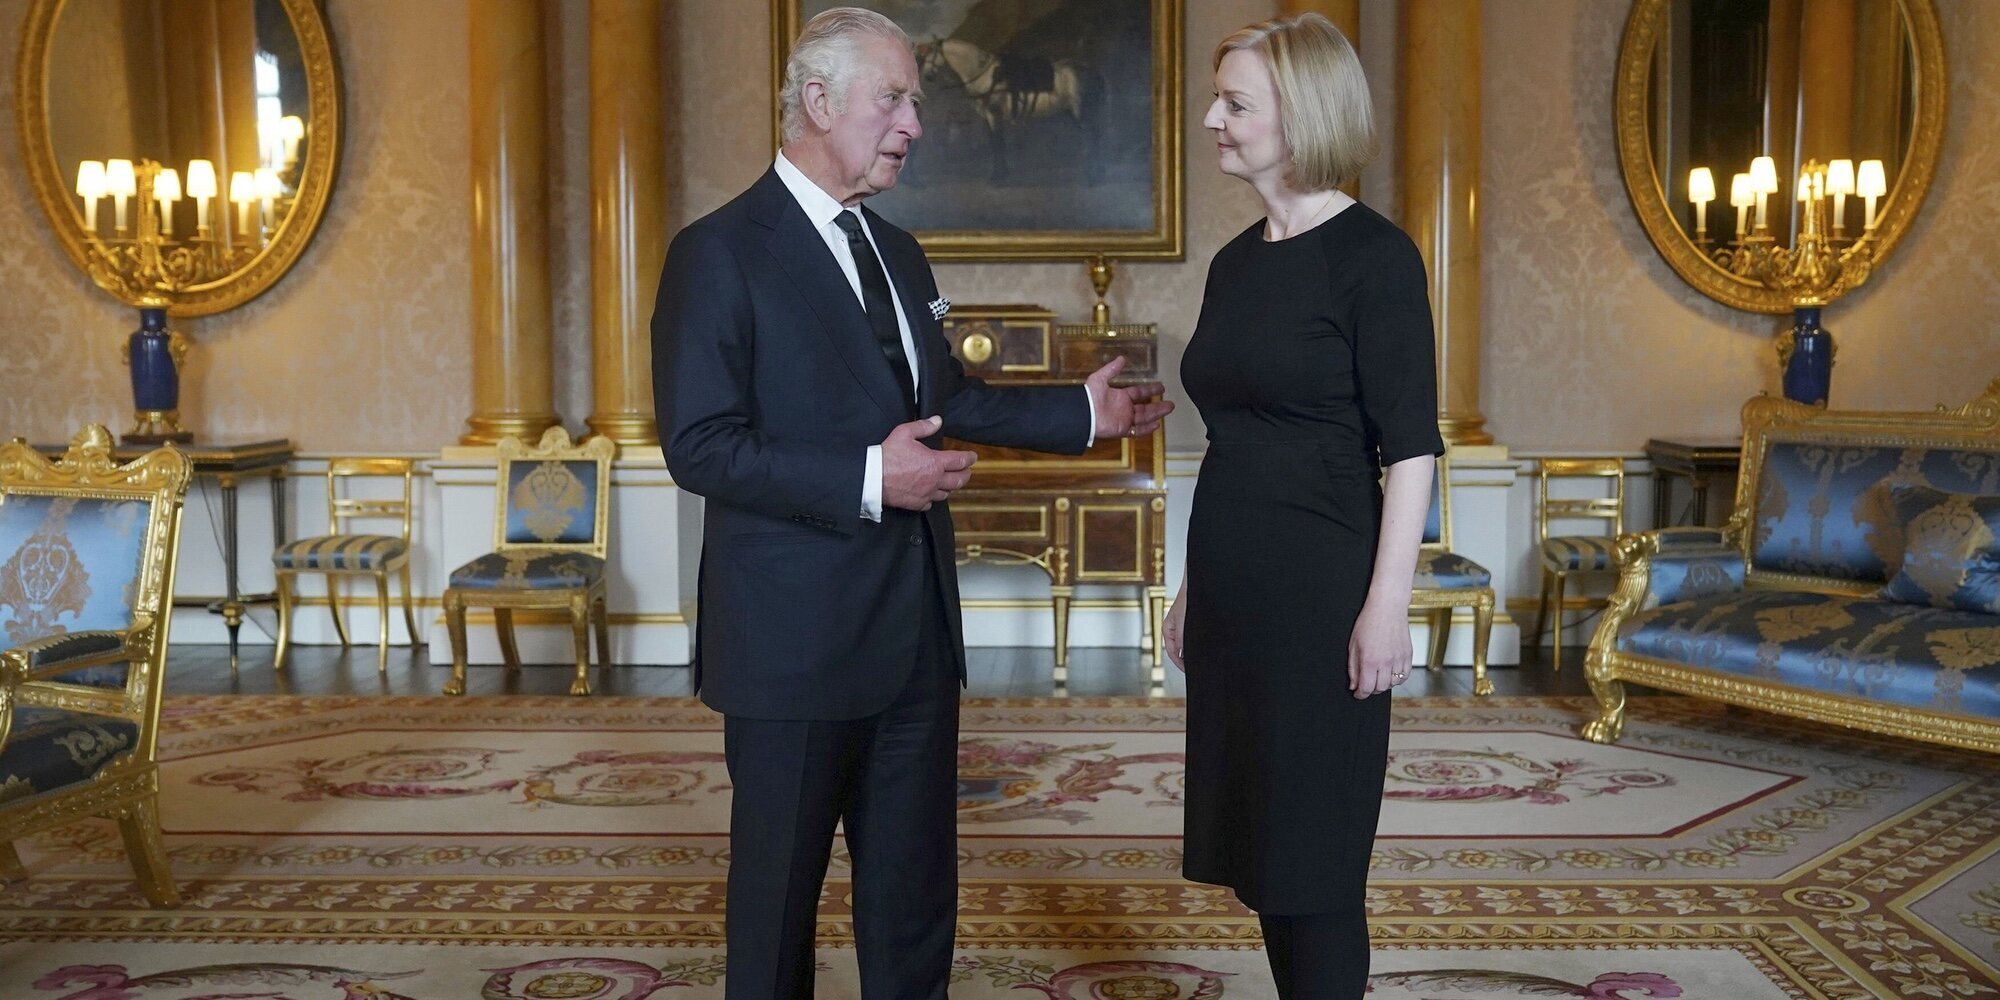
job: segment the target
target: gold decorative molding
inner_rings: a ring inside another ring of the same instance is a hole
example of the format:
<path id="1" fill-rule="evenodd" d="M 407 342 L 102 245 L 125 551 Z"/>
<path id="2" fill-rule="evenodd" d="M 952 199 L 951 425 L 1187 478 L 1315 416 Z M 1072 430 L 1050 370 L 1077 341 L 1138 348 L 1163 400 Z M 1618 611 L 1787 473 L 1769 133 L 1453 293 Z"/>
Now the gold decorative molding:
<path id="1" fill-rule="evenodd" d="M 1649 92 L 1655 68 L 1653 54 L 1669 15 L 1671 0 L 1634 0 L 1622 41 L 1617 65 L 1614 102 L 1616 133 L 1622 175 L 1633 209 L 1651 241 L 1677 275 L 1706 296 L 1736 309 L 1769 314 L 1789 314 L 1795 307 L 1794 295 L 1782 288 L 1767 287 L 1749 275 L 1734 274 L 1709 256 L 1688 237 L 1674 217 L 1655 168 L 1649 128 Z M 1948 85 L 1940 26 L 1932 0 L 1896 0 L 1911 33 L 1916 84 L 1911 139 L 1895 183 L 1873 234 L 1873 264 L 1880 266 L 1906 234 L 1930 187 L 1941 151 L 1946 117 Z"/>

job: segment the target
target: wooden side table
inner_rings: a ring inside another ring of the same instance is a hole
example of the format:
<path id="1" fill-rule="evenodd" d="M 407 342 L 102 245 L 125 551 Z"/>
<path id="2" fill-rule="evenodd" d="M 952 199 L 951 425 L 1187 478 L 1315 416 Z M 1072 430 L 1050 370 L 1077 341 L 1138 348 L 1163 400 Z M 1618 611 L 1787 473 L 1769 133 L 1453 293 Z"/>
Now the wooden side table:
<path id="1" fill-rule="evenodd" d="M 1737 439 L 1722 441 L 1680 441 L 1650 438 L 1643 447 L 1652 469 L 1653 505 L 1652 526 L 1657 529 L 1674 526 L 1671 498 L 1671 484 L 1674 477 L 1687 478 L 1692 489 L 1693 525 L 1710 527 L 1709 492 L 1714 481 L 1722 480 L 1726 486 L 1733 487 L 1739 469 L 1741 442 Z"/>

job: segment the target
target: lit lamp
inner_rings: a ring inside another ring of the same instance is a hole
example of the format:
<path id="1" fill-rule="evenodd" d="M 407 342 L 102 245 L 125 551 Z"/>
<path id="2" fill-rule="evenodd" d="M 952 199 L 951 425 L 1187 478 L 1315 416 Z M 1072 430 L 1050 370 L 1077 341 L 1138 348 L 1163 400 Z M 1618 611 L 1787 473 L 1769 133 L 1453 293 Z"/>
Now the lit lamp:
<path id="1" fill-rule="evenodd" d="M 231 176 L 229 200 L 237 206 L 237 232 L 247 239 L 253 231 L 250 226 L 249 215 L 251 205 L 257 198 L 255 179 L 252 173 L 244 171 L 234 171 Z"/>
<path id="2" fill-rule="evenodd" d="M 1759 156 L 1754 159 L 1750 173 L 1752 188 L 1756 195 L 1755 231 L 1760 235 L 1768 231 L 1767 207 L 1768 196 L 1778 192 L 1779 186 L 1774 159 L 1768 156 Z"/>
<path id="3" fill-rule="evenodd" d="M 197 201 L 197 212 L 196 216 L 198 235 L 205 237 L 209 230 L 209 201 L 217 195 L 217 180 L 213 163 L 205 159 L 196 159 L 189 162 L 186 189 L 186 194 Z"/>
<path id="4" fill-rule="evenodd" d="M 133 162 L 128 159 L 111 159 L 106 162 L 106 192 L 113 197 L 115 209 L 115 229 L 122 234 L 127 228 L 127 201 L 138 193 Z"/>
<path id="5" fill-rule="evenodd" d="M 1705 245 L 1708 241 L 1706 229 L 1706 212 L 1708 203 L 1715 199 L 1716 193 L 1712 171 L 1707 167 L 1698 167 L 1691 170 L 1688 185 L 1689 198 L 1696 205 L 1696 241 Z"/>
<path id="6" fill-rule="evenodd" d="M 1876 205 L 1877 199 L 1885 195 L 1887 190 L 1883 162 L 1877 158 L 1861 161 L 1856 179 L 1856 192 L 1864 199 L 1865 213 L 1865 232 L 1872 233 L 1877 224 Z"/>
<path id="7" fill-rule="evenodd" d="M 1853 161 L 1849 159 L 1836 159 L 1829 163 L 1825 177 L 1826 192 L 1833 196 L 1832 231 L 1837 238 L 1844 233 L 1844 209 L 1846 196 L 1856 192 L 1856 180 Z"/>
<path id="8" fill-rule="evenodd" d="M 297 161 L 297 149 L 305 134 L 305 127 L 302 118 L 296 115 L 286 115 L 281 120 L 281 135 L 284 141 L 284 165 L 288 168 Z"/>
<path id="9" fill-rule="evenodd" d="M 1757 197 L 1753 189 L 1751 177 L 1748 173 L 1735 173 L 1732 178 L 1730 193 L 1730 203 L 1736 210 L 1736 218 L 1735 235 L 1738 242 L 1742 241 L 1746 234 L 1747 213 L 1750 207 L 1756 203 Z"/>
<path id="10" fill-rule="evenodd" d="M 80 162 L 76 184 L 76 192 L 82 198 L 84 207 L 85 231 L 95 233 L 97 229 L 97 214 L 98 202 L 107 194 L 107 185 L 105 165 L 102 161 L 87 160 Z"/>
<path id="11" fill-rule="evenodd" d="M 255 173 L 255 190 L 261 204 L 261 221 L 267 232 L 275 227 L 276 215 L 274 209 L 276 199 L 283 194 L 283 185 L 276 171 L 270 168 L 259 168 Z"/>
<path id="12" fill-rule="evenodd" d="M 155 177 L 153 185 L 153 197 L 159 206 L 160 234 L 164 236 L 172 236 L 172 206 L 183 198 L 181 184 L 177 171 L 171 168 L 162 168 Z"/>

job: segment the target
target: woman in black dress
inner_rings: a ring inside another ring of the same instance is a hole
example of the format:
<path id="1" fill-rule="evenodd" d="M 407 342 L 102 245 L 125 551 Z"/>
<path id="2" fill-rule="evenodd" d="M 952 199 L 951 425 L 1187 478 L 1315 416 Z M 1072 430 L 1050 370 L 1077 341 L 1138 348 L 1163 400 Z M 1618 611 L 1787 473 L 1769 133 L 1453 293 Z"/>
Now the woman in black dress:
<path id="1" fill-rule="evenodd" d="M 1369 958 L 1364 893 L 1387 762 L 1390 688 L 1408 676 L 1413 656 L 1406 615 L 1436 457 L 1444 448 L 1436 424 L 1433 334 L 1422 259 L 1408 235 L 1335 187 L 1357 175 L 1375 147 L 1366 82 L 1351 46 L 1324 16 L 1309 14 L 1256 24 L 1224 39 L 1216 53 L 1216 99 L 1203 122 L 1215 135 L 1222 171 L 1251 183 L 1267 212 L 1216 254 L 1181 374 L 1207 426 L 1209 443 L 1193 501 L 1182 588 L 1164 625 L 1167 648 L 1188 676 L 1185 876 L 1229 887 L 1259 915 L 1279 997 L 1349 1000 L 1365 992 Z"/>

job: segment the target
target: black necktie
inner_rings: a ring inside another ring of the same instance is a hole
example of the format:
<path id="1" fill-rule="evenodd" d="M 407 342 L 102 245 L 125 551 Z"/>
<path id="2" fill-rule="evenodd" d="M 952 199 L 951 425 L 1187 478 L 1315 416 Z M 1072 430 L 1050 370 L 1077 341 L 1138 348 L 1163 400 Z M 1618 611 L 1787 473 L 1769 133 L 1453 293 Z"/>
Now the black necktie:
<path id="1" fill-rule="evenodd" d="M 864 307 L 879 347 L 890 367 L 908 411 L 914 415 L 916 392 L 908 359 L 903 344 L 892 296 L 884 270 L 871 243 L 863 232 L 859 217 L 855 212 L 843 210 L 834 221 L 845 234 L 860 281 Z"/>

